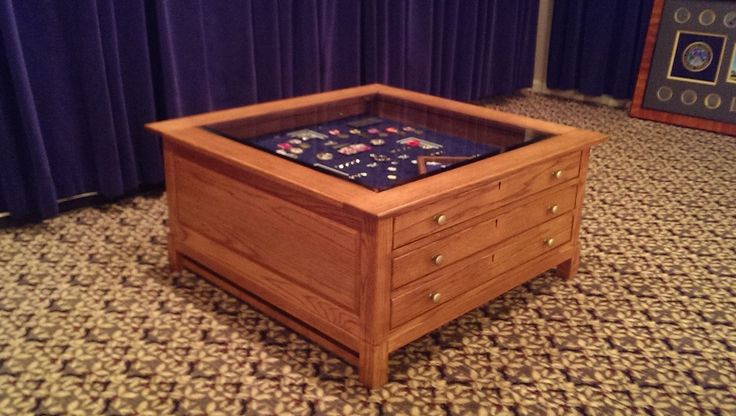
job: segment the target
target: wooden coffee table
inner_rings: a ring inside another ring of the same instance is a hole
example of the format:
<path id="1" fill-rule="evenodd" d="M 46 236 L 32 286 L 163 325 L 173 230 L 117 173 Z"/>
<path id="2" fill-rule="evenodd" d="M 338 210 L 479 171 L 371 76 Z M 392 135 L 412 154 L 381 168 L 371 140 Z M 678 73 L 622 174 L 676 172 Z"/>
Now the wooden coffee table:
<path id="1" fill-rule="evenodd" d="M 173 270 L 189 269 L 358 367 L 361 381 L 372 388 L 387 382 L 389 353 L 553 267 L 564 277 L 574 277 L 580 260 L 579 231 L 585 179 L 591 146 L 606 140 L 601 134 L 381 85 L 365 86 L 243 107 L 148 124 L 147 128 L 163 135 L 169 217 L 169 260 Z"/>

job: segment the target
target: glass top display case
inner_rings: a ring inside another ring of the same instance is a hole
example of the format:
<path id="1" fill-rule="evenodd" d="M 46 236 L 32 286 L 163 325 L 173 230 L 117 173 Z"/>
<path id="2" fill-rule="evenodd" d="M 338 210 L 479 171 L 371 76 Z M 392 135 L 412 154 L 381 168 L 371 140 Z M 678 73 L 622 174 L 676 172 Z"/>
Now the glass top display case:
<path id="1" fill-rule="evenodd" d="M 169 231 L 169 264 L 174 271 L 191 270 L 358 367 L 361 383 L 376 388 L 388 381 L 389 353 L 555 266 L 560 277 L 573 278 L 580 262 L 579 234 L 585 181 L 591 147 L 606 140 L 603 134 L 382 85 L 375 84 L 216 111 L 148 124 L 147 128 L 162 135 Z"/>
<path id="2" fill-rule="evenodd" d="M 518 127 L 397 98 L 378 93 L 351 99 L 316 105 L 303 109 L 243 118 L 200 126 L 206 130 L 314 169 L 361 185 L 378 192 L 540 141 L 553 136 L 547 133 Z"/>

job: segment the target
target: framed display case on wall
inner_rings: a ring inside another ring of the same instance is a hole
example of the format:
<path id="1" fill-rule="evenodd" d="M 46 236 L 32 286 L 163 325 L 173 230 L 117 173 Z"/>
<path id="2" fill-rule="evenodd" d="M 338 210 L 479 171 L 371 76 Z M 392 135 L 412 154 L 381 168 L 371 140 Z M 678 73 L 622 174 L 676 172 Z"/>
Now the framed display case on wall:
<path id="1" fill-rule="evenodd" d="M 631 108 L 631 115 L 635 117 L 728 134 L 736 136 L 736 1 L 681 0 L 655 0 Z"/>

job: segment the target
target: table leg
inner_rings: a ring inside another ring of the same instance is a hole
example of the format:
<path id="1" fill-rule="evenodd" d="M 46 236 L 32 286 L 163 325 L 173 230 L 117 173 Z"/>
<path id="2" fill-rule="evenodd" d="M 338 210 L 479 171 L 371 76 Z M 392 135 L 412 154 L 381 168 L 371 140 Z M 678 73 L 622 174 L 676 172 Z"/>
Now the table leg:
<path id="1" fill-rule="evenodd" d="M 359 355 L 359 376 L 361 383 L 372 389 L 380 387 L 388 381 L 388 343 L 384 342 L 378 345 L 365 344 Z"/>
<path id="2" fill-rule="evenodd" d="M 573 279 L 576 275 L 578 271 L 580 260 L 580 250 L 579 246 L 577 246 L 572 257 L 564 262 L 558 265 L 556 269 L 557 276 L 567 279 Z"/>
<path id="3" fill-rule="evenodd" d="M 181 255 L 176 249 L 176 245 L 174 243 L 174 239 L 172 235 L 169 235 L 168 240 L 168 253 L 169 267 L 172 272 L 179 272 L 183 270 L 183 267 Z"/>

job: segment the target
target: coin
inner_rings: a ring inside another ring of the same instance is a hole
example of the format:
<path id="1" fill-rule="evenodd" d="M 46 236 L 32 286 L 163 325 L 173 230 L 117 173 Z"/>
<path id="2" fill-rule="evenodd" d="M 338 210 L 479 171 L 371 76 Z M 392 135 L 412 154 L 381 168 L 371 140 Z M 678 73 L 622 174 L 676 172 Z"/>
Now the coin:
<path id="1" fill-rule="evenodd" d="M 332 154 L 328 152 L 321 152 L 316 154 L 317 159 L 325 161 L 333 159 L 333 154 Z"/>
<path id="2" fill-rule="evenodd" d="M 385 144 L 385 140 L 381 139 L 372 139 L 371 141 L 370 139 L 370 144 L 376 146 L 380 146 Z"/>
<path id="3" fill-rule="evenodd" d="M 298 147 L 293 147 L 289 149 L 289 153 L 290 152 L 294 154 L 301 154 L 305 151 L 304 150 Z"/>
<path id="4" fill-rule="evenodd" d="M 396 180 L 397 178 L 397 176 L 393 174 L 389 174 L 388 176 L 387 174 L 387 179 L 392 180 Z"/>

